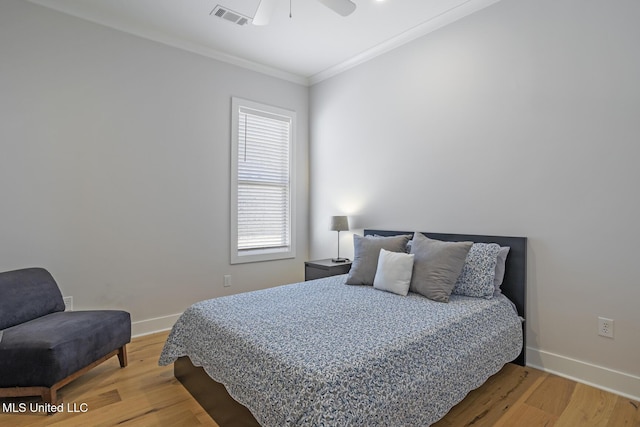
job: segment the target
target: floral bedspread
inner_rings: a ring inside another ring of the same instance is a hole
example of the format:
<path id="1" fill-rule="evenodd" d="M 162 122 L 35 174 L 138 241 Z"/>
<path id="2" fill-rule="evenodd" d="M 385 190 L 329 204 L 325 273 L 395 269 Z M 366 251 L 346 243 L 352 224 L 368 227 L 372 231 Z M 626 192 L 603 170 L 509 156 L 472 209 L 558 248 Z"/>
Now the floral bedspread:
<path id="1" fill-rule="evenodd" d="M 470 391 L 478 387 L 506 363 L 516 358 L 522 347 L 522 324 L 509 301 L 501 294 L 491 300 L 453 295 L 449 303 L 436 302 L 412 293 L 405 297 L 377 290 L 370 286 L 344 285 L 346 275 L 328 278 L 202 301 L 188 308 L 175 324 L 166 342 L 159 361 L 161 365 L 171 364 L 179 357 L 187 355 L 195 366 L 202 366 L 213 379 L 225 385 L 232 397 L 250 409 L 262 426 L 427 426 L 441 418 Z"/>

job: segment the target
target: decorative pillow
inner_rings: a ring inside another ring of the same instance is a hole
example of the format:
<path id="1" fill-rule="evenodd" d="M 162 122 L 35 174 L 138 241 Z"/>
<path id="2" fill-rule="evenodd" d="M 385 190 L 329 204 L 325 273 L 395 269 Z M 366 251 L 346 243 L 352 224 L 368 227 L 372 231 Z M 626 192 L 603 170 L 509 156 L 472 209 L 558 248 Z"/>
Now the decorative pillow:
<path id="1" fill-rule="evenodd" d="M 494 279 L 494 293 L 501 293 L 501 286 L 503 282 L 504 278 L 505 272 L 506 259 L 510 249 L 510 247 L 506 246 L 505 247 L 501 247 L 498 253 Z"/>
<path id="2" fill-rule="evenodd" d="M 447 242 L 430 239 L 420 233 L 416 232 L 411 245 L 411 253 L 415 255 L 413 275 L 411 279 L 410 290 L 433 300 L 441 302 L 447 302 L 457 279 L 462 269 L 467 255 L 473 243 L 469 242 Z"/>
<path id="3" fill-rule="evenodd" d="M 467 256 L 462 270 L 456 282 L 452 292 L 454 294 L 476 297 L 492 298 L 495 291 L 494 280 L 498 254 L 500 250 L 500 245 L 493 243 L 474 243 L 471 248 Z"/>
<path id="4" fill-rule="evenodd" d="M 414 258 L 414 254 L 409 254 L 397 252 L 391 252 L 381 248 L 373 285 L 374 288 L 394 293 L 405 297 L 408 293 L 412 274 Z"/>
<path id="5" fill-rule="evenodd" d="M 363 237 L 358 235 L 354 235 L 354 259 L 345 284 L 356 285 L 372 285 L 376 272 L 380 250 L 383 249 L 393 252 L 404 252 L 411 235 L 404 235 L 384 237 Z"/>

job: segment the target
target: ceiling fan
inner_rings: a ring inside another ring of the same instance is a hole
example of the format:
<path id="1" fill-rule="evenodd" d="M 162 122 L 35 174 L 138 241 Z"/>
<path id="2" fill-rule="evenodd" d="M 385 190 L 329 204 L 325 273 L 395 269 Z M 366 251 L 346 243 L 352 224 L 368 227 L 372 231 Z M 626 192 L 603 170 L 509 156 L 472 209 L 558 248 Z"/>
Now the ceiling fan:
<path id="1" fill-rule="evenodd" d="M 267 25 L 275 7 L 277 0 L 261 0 L 259 4 L 254 17 L 252 21 L 253 25 Z M 342 16 L 347 16 L 353 12 L 356 8 L 356 4 L 349 0 L 316 0 L 318 1 L 335 12 Z"/>

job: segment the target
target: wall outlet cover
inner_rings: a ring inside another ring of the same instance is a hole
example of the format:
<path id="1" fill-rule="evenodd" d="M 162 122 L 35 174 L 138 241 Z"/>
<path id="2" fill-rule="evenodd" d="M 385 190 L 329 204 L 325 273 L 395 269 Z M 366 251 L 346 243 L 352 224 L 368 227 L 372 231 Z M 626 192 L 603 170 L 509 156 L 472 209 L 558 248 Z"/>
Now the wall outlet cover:
<path id="1" fill-rule="evenodd" d="M 605 337 L 612 338 L 614 337 L 614 320 L 602 317 L 598 317 L 598 334 Z"/>
<path id="2" fill-rule="evenodd" d="M 68 297 L 63 297 L 63 299 L 65 306 L 65 311 L 73 311 L 73 297 L 71 296 L 66 296 Z"/>

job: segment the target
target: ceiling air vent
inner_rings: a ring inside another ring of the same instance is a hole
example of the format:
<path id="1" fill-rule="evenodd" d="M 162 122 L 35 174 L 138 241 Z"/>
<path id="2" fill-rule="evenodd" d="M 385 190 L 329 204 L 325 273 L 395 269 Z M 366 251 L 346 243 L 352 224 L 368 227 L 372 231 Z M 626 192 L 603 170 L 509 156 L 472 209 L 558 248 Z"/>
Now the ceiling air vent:
<path id="1" fill-rule="evenodd" d="M 217 5 L 210 14 L 211 15 L 221 18 L 241 26 L 247 24 L 250 20 L 250 18 L 242 15 L 227 8 L 220 5 Z"/>

